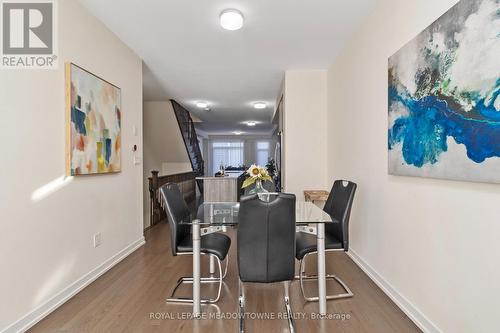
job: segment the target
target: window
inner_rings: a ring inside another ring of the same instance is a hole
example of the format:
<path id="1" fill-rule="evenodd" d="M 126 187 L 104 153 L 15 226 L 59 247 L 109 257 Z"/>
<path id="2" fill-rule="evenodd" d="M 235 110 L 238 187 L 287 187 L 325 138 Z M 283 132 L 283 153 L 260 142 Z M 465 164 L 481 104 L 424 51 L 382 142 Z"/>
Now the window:
<path id="1" fill-rule="evenodd" d="M 257 160 L 257 164 L 261 166 L 265 166 L 268 162 L 270 157 L 270 145 L 269 141 L 258 141 L 256 145 L 257 152 L 256 153 Z"/>
<path id="2" fill-rule="evenodd" d="M 220 167 L 221 163 L 226 167 L 230 166 L 234 167 L 238 167 L 244 164 L 244 145 L 243 141 L 217 141 L 213 142 L 212 149 L 212 163 L 213 171 L 216 172 Z"/>

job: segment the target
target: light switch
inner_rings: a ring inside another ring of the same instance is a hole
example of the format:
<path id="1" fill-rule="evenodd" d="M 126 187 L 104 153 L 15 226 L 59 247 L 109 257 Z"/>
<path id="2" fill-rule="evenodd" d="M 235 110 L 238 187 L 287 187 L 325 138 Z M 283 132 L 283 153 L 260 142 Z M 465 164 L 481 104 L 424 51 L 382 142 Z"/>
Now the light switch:
<path id="1" fill-rule="evenodd" d="M 135 165 L 140 165 L 141 163 L 141 158 L 138 156 L 134 156 L 133 161 Z"/>
<path id="2" fill-rule="evenodd" d="M 134 136 L 137 136 L 137 128 L 134 124 L 132 127 L 132 131 Z"/>

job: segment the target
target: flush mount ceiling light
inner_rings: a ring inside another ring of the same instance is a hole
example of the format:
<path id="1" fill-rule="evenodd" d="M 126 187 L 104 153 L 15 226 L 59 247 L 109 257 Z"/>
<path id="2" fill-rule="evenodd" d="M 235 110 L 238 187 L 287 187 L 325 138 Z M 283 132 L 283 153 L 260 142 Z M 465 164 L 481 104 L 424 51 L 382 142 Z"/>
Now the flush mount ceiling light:
<path id="1" fill-rule="evenodd" d="M 261 102 L 257 102 L 255 103 L 254 103 L 253 107 L 256 109 L 265 109 L 267 105 L 265 104 L 267 103 Z"/>
<path id="2" fill-rule="evenodd" d="M 254 121 L 248 121 L 247 124 L 248 126 L 252 127 L 256 126 L 256 122 Z"/>
<path id="3" fill-rule="evenodd" d="M 208 107 L 208 103 L 204 102 L 197 102 L 196 105 L 199 108 L 207 109 Z"/>
<path id="4" fill-rule="evenodd" d="M 227 9 L 223 11 L 222 11 L 220 15 L 220 23 L 223 28 L 230 31 L 239 30 L 243 25 L 244 20 L 243 16 L 241 12 L 235 9 Z"/>
<path id="5" fill-rule="evenodd" d="M 233 134 L 238 135 L 240 135 L 244 132 L 238 131 L 234 131 Z"/>

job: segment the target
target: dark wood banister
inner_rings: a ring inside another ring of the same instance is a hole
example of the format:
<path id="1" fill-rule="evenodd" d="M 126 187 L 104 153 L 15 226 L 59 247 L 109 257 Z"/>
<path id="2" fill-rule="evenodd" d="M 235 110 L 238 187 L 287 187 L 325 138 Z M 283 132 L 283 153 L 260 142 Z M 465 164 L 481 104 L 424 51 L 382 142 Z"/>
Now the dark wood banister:
<path id="1" fill-rule="evenodd" d="M 196 177 L 203 176 L 204 174 L 204 163 L 199 144 L 194 123 L 188 110 L 184 108 L 181 104 L 172 99 L 171 101 L 177 121 L 185 146 L 185 148 L 188 154 L 193 171 Z M 200 192 L 203 193 L 203 187 L 202 182 L 197 182 Z"/>

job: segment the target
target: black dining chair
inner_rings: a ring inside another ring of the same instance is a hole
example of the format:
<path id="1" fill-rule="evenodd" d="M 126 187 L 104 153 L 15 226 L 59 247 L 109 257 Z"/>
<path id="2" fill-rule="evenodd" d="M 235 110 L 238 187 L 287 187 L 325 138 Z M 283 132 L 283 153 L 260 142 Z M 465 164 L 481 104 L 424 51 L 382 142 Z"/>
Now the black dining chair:
<path id="1" fill-rule="evenodd" d="M 173 256 L 182 255 L 192 255 L 193 248 L 192 243 L 191 228 L 189 224 L 182 223 L 190 220 L 191 213 L 183 197 L 177 184 L 173 183 L 164 184 L 160 189 L 162 203 L 166 209 L 170 229 L 171 239 L 171 250 Z M 216 303 L 220 298 L 222 287 L 222 282 L 226 275 L 229 260 L 228 256 L 231 240 L 228 236 L 218 233 L 214 233 L 201 236 L 201 254 L 214 257 L 218 264 L 218 269 L 219 273 L 218 277 L 201 277 L 201 283 L 219 283 L 217 297 L 214 299 L 202 299 L 200 303 Z M 180 277 L 167 302 L 192 303 L 194 299 L 183 297 L 174 297 L 176 290 L 184 283 L 193 284 L 193 277 Z M 226 260 L 225 268 L 223 274 L 221 261 Z"/>
<path id="2" fill-rule="evenodd" d="M 334 183 L 323 210 L 331 216 L 333 223 L 327 223 L 325 226 L 325 252 L 348 251 L 349 247 L 349 226 L 350 214 L 357 186 L 355 183 L 343 180 L 337 180 Z M 305 294 L 304 289 L 304 280 L 317 280 L 317 275 L 305 276 L 305 268 L 306 258 L 313 254 L 317 254 L 317 240 L 315 235 L 298 232 L 296 240 L 296 258 L 300 261 L 299 276 L 301 291 L 305 300 L 310 301 L 318 301 L 318 297 L 310 297 Z M 326 274 L 327 279 L 334 279 L 344 288 L 345 293 L 333 295 L 327 295 L 327 300 L 335 299 L 348 298 L 353 296 L 352 292 L 346 284 L 337 275 L 331 274 Z"/>
<path id="3" fill-rule="evenodd" d="M 295 332 L 289 296 L 289 282 L 294 279 L 295 253 L 295 205 L 296 199 L 294 194 L 281 194 L 275 196 L 274 200 L 268 202 L 261 201 L 257 195 L 241 197 L 238 221 L 237 241 L 239 278 L 239 290 L 240 332 L 244 332 L 245 293 L 244 288 L 244 283 L 265 283 L 284 282 L 285 290 L 284 304 L 287 312 L 290 331 Z"/>

